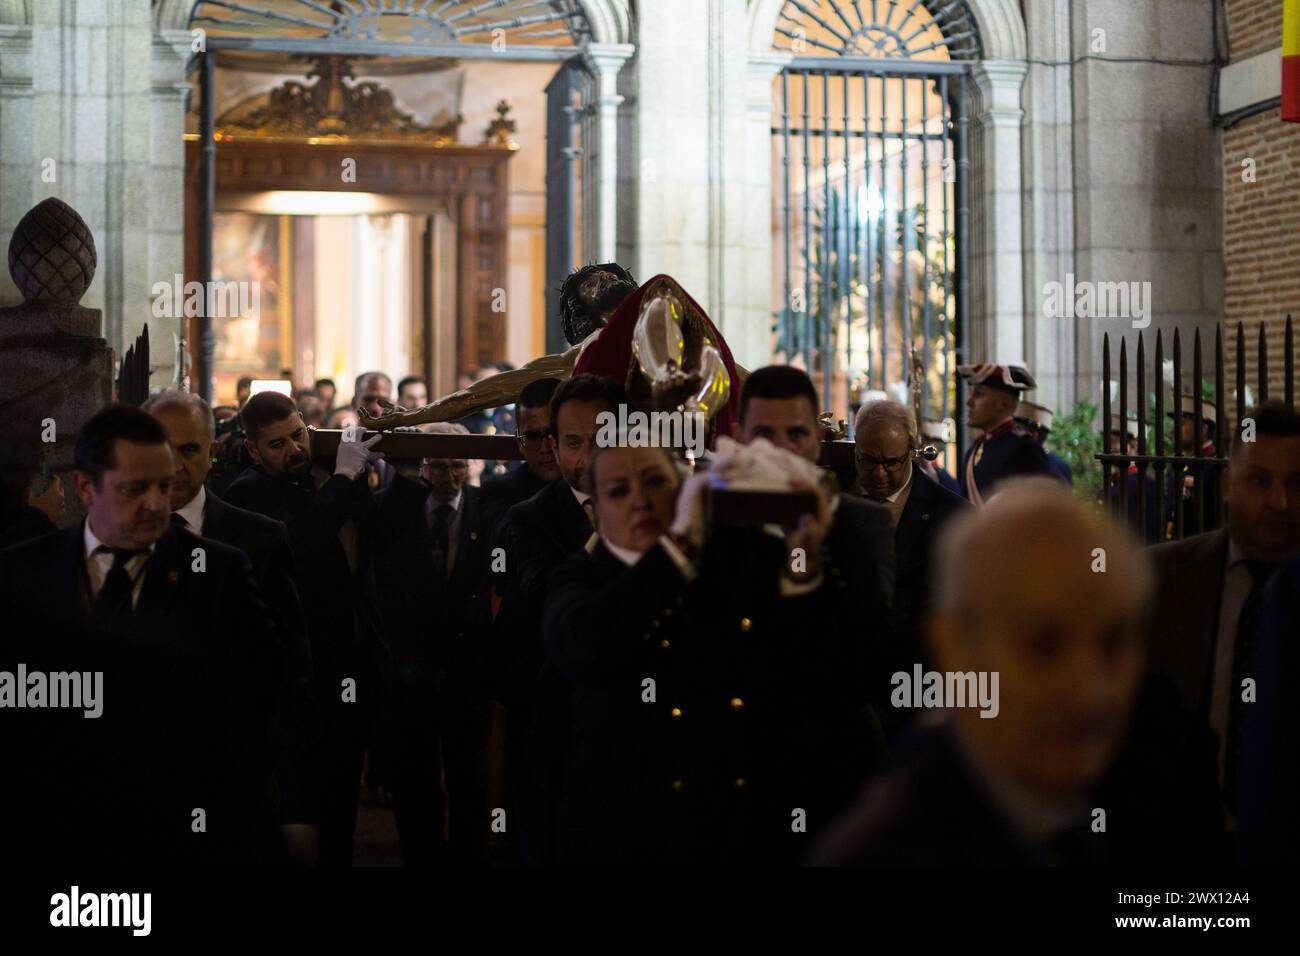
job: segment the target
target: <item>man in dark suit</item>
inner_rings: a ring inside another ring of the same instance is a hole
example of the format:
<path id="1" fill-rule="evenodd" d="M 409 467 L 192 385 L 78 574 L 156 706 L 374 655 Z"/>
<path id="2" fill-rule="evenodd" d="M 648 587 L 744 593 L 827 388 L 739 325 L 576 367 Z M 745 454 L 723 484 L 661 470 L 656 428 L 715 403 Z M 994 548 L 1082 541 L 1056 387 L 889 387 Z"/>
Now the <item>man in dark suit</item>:
<path id="1" fill-rule="evenodd" d="M 1300 726 L 1300 705 L 1293 690 L 1300 679 L 1300 647 L 1295 639 L 1300 632 L 1300 557 L 1279 568 L 1268 587 L 1255 656 L 1259 692 L 1244 725 L 1238 800 L 1239 814 L 1239 860 L 1246 864 L 1293 865 L 1300 856 L 1300 827 L 1293 809 L 1300 804 Z"/>
<path id="2" fill-rule="evenodd" d="M 247 449 L 255 462 L 226 489 L 227 502 L 285 523 L 294 554 L 296 583 L 307 623 L 313 669 L 312 688 L 317 732 L 311 787 L 320 804 L 320 864 L 327 866 L 351 865 L 361 770 L 365 748 L 385 693 L 388 662 L 373 567 L 374 502 L 366 481 L 367 467 L 381 453 L 371 450 L 381 436 L 341 442 L 332 470 L 312 463 L 311 437 L 291 398 L 274 392 L 263 392 L 249 399 L 241 412 Z"/>
<path id="3" fill-rule="evenodd" d="M 1300 415 L 1280 403 L 1268 403 L 1253 410 L 1243 421 L 1247 428 L 1234 436 L 1230 464 L 1223 477 L 1223 500 L 1228 506 L 1227 528 L 1150 548 L 1158 585 L 1151 620 L 1153 669 L 1173 682 L 1187 708 L 1206 720 L 1218 736 L 1220 779 L 1230 808 L 1235 801 L 1242 732 L 1249 707 L 1243 681 L 1258 678 L 1252 652 L 1269 579 L 1281 564 L 1300 556 L 1300 496 L 1293 491 L 1300 483 Z"/>
<path id="4" fill-rule="evenodd" d="M 821 864 L 1052 865 L 1202 863 L 1222 859 L 1222 816 L 1217 805 L 1203 729 L 1179 708 L 1166 685 L 1144 682 L 1143 626 L 1151 578 L 1145 561 L 1118 529 L 1078 503 L 1055 478 L 1020 479 L 980 511 L 961 514 L 950 522 L 939 541 L 936 602 L 928 633 L 937 671 L 898 676 L 894 705 L 938 708 L 902 764 L 872 785 L 854 810 L 825 836 L 812 860 Z M 1095 573 L 1097 548 L 1106 556 L 1105 573 Z"/>
<path id="5" fill-rule="evenodd" d="M 403 858 L 408 866 L 442 861 L 471 866 L 483 863 L 489 817 L 485 791 L 488 704 L 484 689 L 489 617 L 487 543 L 482 528 L 479 490 L 467 484 L 468 464 L 464 459 L 424 459 L 417 480 L 399 475 L 380 499 L 376 559 L 384 617 L 394 658 L 396 684 L 385 736 L 383 774 L 391 787 Z M 428 433 L 467 434 L 465 426 L 441 423 L 423 426 Z M 449 820 L 447 841 L 442 840 L 444 811 Z"/>
<path id="6" fill-rule="evenodd" d="M 176 468 L 170 491 L 173 523 L 203 537 L 234 547 L 249 557 L 259 589 L 291 646 L 292 707 L 276 719 L 277 769 L 282 829 L 291 860 L 308 865 L 314 864 L 318 846 L 318 830 L 309 794 L 308 750 L 311 728 L 309 692 L 311 661 L 305 622 L 293 577 L 294 561 L 287 532 L 283 523 L 226 503 L 205 487 L 215 452 L 215 426 L 211 408 L 200 395 L 169 389 L 151 397 L 141 407 L 166 430 Z"/>
<path id="7" fill-rule="evenodd" d="M 519 394 L 516 438 L 525 461 L 505 474 L 483 483 L 481 490 L 483 527 L 490 540 L 504 515 L 511 507 L 530 498 L 543 488 L 561 477 L 549 440 L 550 402 L 559 383 L 559 379 L 545 378 L 529 383 Z"/>
<path id="8" fill-rule="evenodd" d="M 172 807 L 179 830 L 189 826 L 193 807 L 206 811 L 206 840 L 193 843 L 192 854 L 204 862 L 270 862 L 275 814 L 271 772 L 270 718 L 283 707 L 290 670 L 285 638 L 261 599 L 248 561 L 240 552 L 170 524 L 170 491 L 175 469 L 165 430 L 142 410 L 114 404 L 94 415 L 83 427 L 76 444 L 74 481 L 88 517 L 82 522 L 0 554 L 0 586 L 6 591 L 4 605 L 18 612 L 25 628 L 51 628 L 62 634 L 100 632 L 145 654 L 155 653 L 174 658 L 175 676 L 199 696 L 186 703 L 185 716 L 198 721 L 191 746 L 210 749 L 210 759 L 182 789 L 198 802 Z M 161 720 L 184 719 L 181 714 L 159 714 Z"/>
<path id="9" fill-rule="evenodd" d="M 517 405 L 516 436 L 524 460 L 505 474 L 486 480 L 481 487 L 482 532 L 493 547 L 505 549 L 508 543 L 503 534 L 506 514 L 512 507 L 527 500 L 562 477 L 550 441 L 550 404 L 560 380 L 552 378 L 543 378 L 529 383 L 520 391 Z M 516 750 L 519 744 L 518 728 L 511 732 L 504 702 L 512 696 L 508 676 L 494 668 L 490 671 L 489 689 L 493 700 L 491 704 L 491 742 L 489 748 L 489 771 L 490 791 L 497 802 L 504 804 L 507 773 L 504 743 L 508 736 Z M 492 603 L 499 604 L 505 591 L 505 577 L 498 577 L 499 588 L 493 589 Z M 499 665 L 507 659 L 504 655 L 497 655 Z"/>
<path id="10" fill-rule="evenodd" d="M 497 538 L 505 549 L 506 572 L 494 575 L 493 588 L 503 597 L 493 625 L 495 683 L 507 709 L 507 726 L 503 734 L 508 788 L 519 825 L 520 853 L 526 863 L 539 864 L 554 861 L 552 821 L 558 774 L 567 744 L 568 690 L 543 664 L 541 620 L 550 575 L 567 558 L 581 551 L 593 534 L 589 495 L 584 486 L 587 460 L 596 446 L 597 418 L 601 412 L 615 412 L 628 398 L 620 384 L 591 375 L 578 375 L 563 382 L 552 395 L 548 441 L 562 476 L 507 512 Z"/>
<path id="11" fill-rule="evenodd" d="M 882 657 L 880 675 L 890 675 L 924 660 L 918 632 L 930 603 L 934 543 L 949 518 L 967 508 L 969 503 L 926 475 L 915 456 L 916 436 L 910 413 L 899 403 L 885 400 L 865 404 L 860 408 L 855 425 L 855 460 L 859 484 L 867 498 L 887 508 L 893 527 L 896 579 L 891 619 L 889 650 Z M 878 705 L 886 701 L 891 687 L 886 678 L 872 689 L 872 700 Z M 876 707 L 891 732 L 889 716 L 901 716 L 904 712 Z"/>
<path id="12" fill-rule="evenodd" d="M 842 582 L 858 597 L 852 611 L 855 629 L 862 639 L 863 691 L 879 681 L 880 655 L 889 642 L 889 617 L 895 592 L 895 564 L 890 513 L 884 506 L 843 493 L 833 498 L 833 518 L 824 543 L 828 567 L 827 582 Z M 739 440 L 746 444 L 760 437 L 815 464 L 820 452 L 820 431 L 816 423 L 817 392 L 806 372 L 790 366 L 769 366 L 752 371 L 746 380 L 740 398 Z"/>
<path id="13" fill-rule="evenodd" d="M 959 366 L 958 371 L 968 382 L 971 390 L 967 402 L 968 424 L 983 431 L 967 451 L 960 477 L 963 495 L 978 507 L 983 505 L 995 490 L 998 482 L 1014 476 L 1051 474 L 1051 467 L 1045 452 L 1036 439 L 1015 422 L 1014 413 L 1023 393 L 1036 387 L 1036 382 L 1027 369 L 1019 365 L 983 363 Z"/>

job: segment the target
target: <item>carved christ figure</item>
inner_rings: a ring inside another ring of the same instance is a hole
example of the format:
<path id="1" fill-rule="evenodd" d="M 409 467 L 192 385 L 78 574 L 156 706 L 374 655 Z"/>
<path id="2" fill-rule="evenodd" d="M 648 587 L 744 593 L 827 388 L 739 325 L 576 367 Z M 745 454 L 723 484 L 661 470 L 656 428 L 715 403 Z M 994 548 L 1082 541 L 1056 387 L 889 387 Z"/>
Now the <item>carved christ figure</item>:
<path id="1" fill-rule="evenodd" d="M 361 410 L 361 425 L 376 430 L 454 420 L 475 412 L 515 402 L 521 390 L 532 381 L 547 377 L 566 379 L 577 372 L 589 372 L 614 378 L 636 391 L 637 367 L 631 352 L 631 331 L 637 320 L 641 301 L 648 289 L 670 286 L 686 305 L 687 335 L 719 348 L 731 380 L 731 399 L 718 418 L 718 434 L 727 434 L 735 417 L 740 389 L 747 372 L 734 364 L 723 338 L 699 306 L 672 279 L 659 275 L 638 289 L 630 273 L 615 262 L 587 266 L 571 274 L 561 286 L 560 310 L 564 336 L 571 347 L 562 353 L 542 356 L 515 370 L 494 375 L 416 409 L 408 410 L 380 399 L 384 414 L 374 417 Z"/>

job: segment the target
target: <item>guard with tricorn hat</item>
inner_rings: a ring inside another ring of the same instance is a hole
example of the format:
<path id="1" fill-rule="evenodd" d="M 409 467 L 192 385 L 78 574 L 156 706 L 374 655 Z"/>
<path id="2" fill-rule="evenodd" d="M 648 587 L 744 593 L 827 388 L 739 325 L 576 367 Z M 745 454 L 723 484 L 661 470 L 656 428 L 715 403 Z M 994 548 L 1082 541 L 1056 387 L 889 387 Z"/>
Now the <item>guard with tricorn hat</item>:
<path id="1" fill-rule="evenodd" d="M 1036 387 L 1036 381 L 1025 366 L 1005 363 L 981 363 L 958 366 L 957 372 L 969 383 L 970 391 L 966 404 L 970 426 L 983 431 L 967 451 L 961 478 L 963 494 L 976 506 L 983 506 L 997 482 L 1014 475 L 1052 474 L 1046 453 L 1033 436 L 1016 422 L 1014 413 L 1023 393 Z"/>
<path id="2" fill-rule="evenodd" d="M 1021 399 L 1013 417 L 1027 431 L 1036 438 L 1047 454 L 1052 473 L 1058 477 L 1068 485 L 1073 485 L 1073 474 L 1070 465 L 1056 453 L 1046 448 L 1046 440 L 1050 434 L 1055 412 L 1046 406 Z"/>

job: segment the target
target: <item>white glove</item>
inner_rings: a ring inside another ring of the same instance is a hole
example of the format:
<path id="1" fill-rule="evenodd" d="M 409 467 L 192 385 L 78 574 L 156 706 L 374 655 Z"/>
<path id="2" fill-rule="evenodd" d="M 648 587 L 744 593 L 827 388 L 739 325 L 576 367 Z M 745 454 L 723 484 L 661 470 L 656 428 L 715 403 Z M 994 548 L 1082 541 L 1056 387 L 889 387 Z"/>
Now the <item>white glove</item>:
<path id="1" fill-rule="evenodd" d="M 706 529 L 703 491 L 710 484 L 711 472 L 700 470 L 685 480 L 679 492 L 674 520 L 670 530 L 674 533 L 686 536 L 698 550 L 703 547 Z"/>
<path id="2" fill-rule="evenodd" d="M 381 434 L 375 434 L 363 441 L 341 441 L 338 447 L 334 474 L 343 476 L 350 480 L 356 479 L 365 469 L 369 462 L 384 458 L 383 452 L 375 452 L 370 449 L 383 438 Z M 359 437 L 364 434 L 364 429 L 358 427 Z"/>

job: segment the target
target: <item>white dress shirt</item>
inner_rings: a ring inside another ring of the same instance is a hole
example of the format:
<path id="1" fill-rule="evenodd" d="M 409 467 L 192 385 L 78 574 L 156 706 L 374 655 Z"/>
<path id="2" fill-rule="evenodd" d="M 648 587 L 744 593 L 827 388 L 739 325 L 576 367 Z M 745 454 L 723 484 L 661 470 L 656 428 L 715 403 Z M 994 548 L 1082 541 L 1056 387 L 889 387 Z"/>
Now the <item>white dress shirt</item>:
<path id="1" fill-rule="evenodd" d="M 687 582 L 693 582 L 698 576 L 698 572 L 691 562 L 667 535 L 660 535 L 658 543 L 664 550 Z M 631 567 L 638 563 L 647 552 L 624 548 L 614 545 L 604 534 L 594 533 L 588 547 L 588 553 L 594 551 L 596 541 L 602 542 L 610 553 L 627 566 Z"/>
<path id="2" fill-rule="evenodd" d="M 206 503 L 206 490 L 204 486 L 200 486 L 198 493 L 184 506 L 172 513 L 180 516 L 185 520 L 185 527 L 194 534 L 201 535 Z"/>
<path id="3" fill-rule="evenodd" d="M 570 490 L 580 506 L 589 517 L 592 518 L 594 523 L 593 511 L 594 505 L 589 505 L 592 496 L 570 486 Z"/>
<path id="4" fill-rule="evenodd" d="M 905 482 L 896 492 L 881 499 L 876 499 L 868 496 L 868 500 L 883 504 L 889 510 L 892 528 L 896 529 L 909 497 L 913 474 L 913 470 L 909 466 Z"/>
<path id="5" fill-rule="evenodd" d="M 629 549 L 618 546 L 614 544 L 604 535 L 600 535 L 600 540 L 609 551 L 624 564 L 629 567 L 634 566 L 643 557 L 646 552 Z"/>
<path id="6" fill-rule="evenodd" d="M 84 521 L 83 532 L 84 552 L 92 602 L 98 595 L 113 564 L 114 556 L 95 534 L 92 529 L 89 518 Z M 125 568 L 133 583 L 132 596 L 132 604 L 133 608 L 137 605 L 145 577 L 144 569 L 156 546 L 151 544 L 148 551 L 134 556 L 126 563 Z M 107 549 L 96 553 L 100 547 Z"/>

